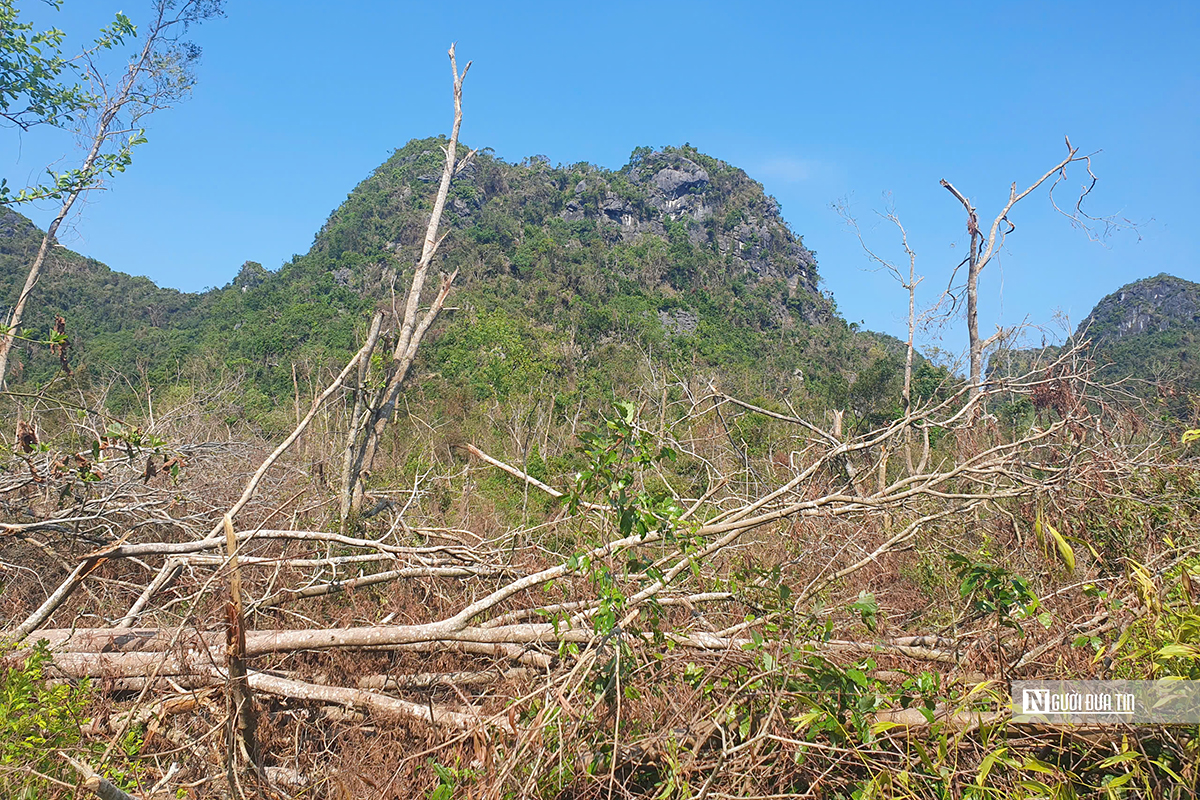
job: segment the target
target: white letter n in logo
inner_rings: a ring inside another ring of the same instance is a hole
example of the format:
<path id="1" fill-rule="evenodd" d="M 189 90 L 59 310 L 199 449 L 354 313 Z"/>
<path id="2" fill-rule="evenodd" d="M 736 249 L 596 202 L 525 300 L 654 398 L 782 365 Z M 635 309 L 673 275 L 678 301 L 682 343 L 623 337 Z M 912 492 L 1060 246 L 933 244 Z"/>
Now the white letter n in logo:
<path id="1" fill-rule="evenodd" d="M 1050 691 L 1047 689 L 1023 689 L 1023 710 L 1025 714 L 1045 713 L 1049 713 L 1050 703 Z"/>

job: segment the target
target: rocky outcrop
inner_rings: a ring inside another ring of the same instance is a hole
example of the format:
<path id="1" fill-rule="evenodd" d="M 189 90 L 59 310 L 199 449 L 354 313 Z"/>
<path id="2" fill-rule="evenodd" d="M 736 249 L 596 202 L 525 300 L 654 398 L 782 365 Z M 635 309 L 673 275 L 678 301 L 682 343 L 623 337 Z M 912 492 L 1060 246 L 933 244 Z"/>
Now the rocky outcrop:
<path id="1" fill-rule="evenodd" d="M 705 191 L 710 187 L 710 177 L 707 171 L 693 161 L 683 156 L 654 153 L 640 166 L 629 171 L 629 179 L 645 188 L 647 205 L 673 220 L 688 219 L 695 222 L 702 222 L 711 215 L 711 207 L 706 201 Z"/>
<path id="2" fill-rule="evenodd" d="M 1183 415 L 1192 413 L 1186 397 L 1200 391 L 1200 285 L 1165 273 L 1129 284 L 1104 297 L 1080 324 L 1068 343 L 1089 339 L 1096 368 L 1095 377 L 1102 382 L 1132 379 L 1124 387 L 1124 392 L 1166 403 L 1168 413 Z M 989 362 L 989 374 L 1020 375 L 1049 362 L 1062 352 L 1062 345 L 1002 352 Z"/>
<path id="3" fill-rule="evenodd" d="M 233 286 L 244 293 L 260 285 L 271 275 L 260 263 L 247 260 L 243 264 L 233 282 Z"/>
<path id="4" fill-rule="evenodd" d="M 600 258 L 599 271 L 607 269 L 603 249 L 636 244 L 649 236 L 664 242 L 666 248 L 654 247 L 644 268 L 626 255 L 613 261 L 648 290 L 740 292 L 765 284 L 754 302 L 774 304 L 778 322 L 789 325 L 797 313 L 811 322 L 820 322 L 832 313 L 832 303 L 819 291 L 816 258 L 784 221 L 778 204 L 745 172 L 686 145 L 661 149 L 637 148 L 626 167 L 612 171 L 584 163 L 555 166 L 539 155 L 511 165 L 482 150 L 454 181 L 446 207 L 445 227 L 490 250 L 475 261 L 486 271 L 504 270 L 524 278 L 554 268 L 550 245 L 533 243 L 542 234 L 568 250 L 593 249 L 584 259 Z M 373 248 L 415 259 L 415 243 L 398 250 L 393 242 L 417 242 L 428 212 L 426 179 L 435 174 L 442 157 L 438 140 L 414 140 L 380 167 L 327 222 L 313 247 L 337 260 L 345 251 L 371 255 L 356 270 L 370 269 Z M 755 320 L 764 321 L 770 316 L 758 311 Z"/>
<path id="5" fill-rule="evenodd" d="M 674 149 L 647 153 L 624 171 L 630 183 L 645 194 L 642 204 L 609 189 L 597 200 L 597 217 L 618 228 L 623 239 L 631 240 L 643 235 L 667 236 L 664 221 L 683 222 L 691 245 L 713 248 L 730 263 L 733 270 L 762 279 L 785 280 L 791 297 L 803 292 L 819 298 L 815 257 L 783 221 L 777 202 L 763 194 L 762 187 L 741 171 L 715 159 L 718 175 Z M 580 201 L 569 202 L 562 215 L 566 219 L 585 219 L 589 209 Z M 582 181 L 575 188 L 577 196 L 585 193 L 590 184 Z M 814 311 L 825 304 L 814 303 Z"/>
<path id="6" fill-rule="evenodd" d="M 32 221 L 20 214 L 6 207 L 0 207 L 0 239 L 11 239 L 29 237 L 41 238 L 41 231 L 34 225 Z"/>
<path id="7" fill-rule="evenodd" d="M 587 216 L 583 206 L 577 200 L 572 200 L 567 202 L 562 212 L 560 212 L 560 217 L 567 221 L 571 221 L 582 220 Z"/>
<path id="8" fill-rule="evenodd" d="M 1163 273 L 1127 285 L 1102 299 L 1078 328 L 1076 336 L 1088 335 L 1097 341 L 1116 339 L 1149 332 L 1164 331 L 1174 328 L 1200 330 L 1200 284 Z"/>
<path id="9" fill-rule="evenodd" d="M 683 193 L 695 189 L 701 189 L 709 183 L 709 177 L 706 171 L 698 165 L 686 158 L 682 158 L 679 165 L 681 168 L 666 167 L 656 172 L 651 182 L 664 195 L 677 197 Z"/>
<path id="10" fill-rule="evenodd" d="M 694 312 L 684 309 L 676 309 L 672 310 L 662 310 L 658 312 L 658 317 L 664 331 L 674 335 L 687 335 L 696 331 L 699 324 L 699 316 Z"/>

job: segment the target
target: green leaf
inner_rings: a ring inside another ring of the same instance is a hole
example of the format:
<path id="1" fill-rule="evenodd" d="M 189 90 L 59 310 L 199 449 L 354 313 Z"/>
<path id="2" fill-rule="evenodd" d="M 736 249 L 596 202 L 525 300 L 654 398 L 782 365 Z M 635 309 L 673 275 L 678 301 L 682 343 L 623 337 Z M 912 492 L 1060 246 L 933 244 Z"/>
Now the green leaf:
<path id="1" fill-rule="evenodd" d="M 1007 751 L 1007 747 L 1002 747 L 986 755 L 982 762 L 976 780 L 978 786 L 983 787 L 988 776 L 996 761 L 1002 757 Z"/>
<path id="2" fill-rule="evenodd" d="M 935 767 L 926 749 L 919 739 L 913 739 L 912 743 L 917 752 L 922 763 L 928 772 L 935 775 L 939 773 Z"/>
<path id="3" fill-rule="evenodd" d="M 1062 558 L 1069 573 L 1075 570 L 1076 561 L 1073 549 L 1063 536 L 1050 524 L 1047 523 L 1043 526 L 1053 539 Z"/>
<path id="4" fill-rule="evenodd" d="M 1172 658 L 1188 658 L 1193 659 L 1200 658 L 1200 647 L 1178 643 L 1172 643 L 1162 647 L 1156 652 L 1156 656 L 1161 659 Z"/>
<path id="5" fill-rule="evenodd" d="M 857 599 L 849 604 L 848 608 L 855 611 L 859 612 L 862 620 L 869 630 L 874 631 L 877 626 L 877 616 L 879 609 L 878 604 L 873 594 L 863 589 L 859 594 Z"/>
<path id="6" fill-rule="evenodd" d="M 1136 760 L 1141 757 L 1141 753 L 1134 751 L 1128 751 L 1103 759 L 1097 766 L 1098 769 L 1107 769 L 1114 766 Z"/>
<path id="7" fill-rule="evenodd" d="M 1177 781 L 1177 786 L 1185 786 L 1187 783 L 1182 776 L 1172 769 L 1160 759 L 1151 759 L 1151 763 L 1158 767 L 1164 771 Z"/>

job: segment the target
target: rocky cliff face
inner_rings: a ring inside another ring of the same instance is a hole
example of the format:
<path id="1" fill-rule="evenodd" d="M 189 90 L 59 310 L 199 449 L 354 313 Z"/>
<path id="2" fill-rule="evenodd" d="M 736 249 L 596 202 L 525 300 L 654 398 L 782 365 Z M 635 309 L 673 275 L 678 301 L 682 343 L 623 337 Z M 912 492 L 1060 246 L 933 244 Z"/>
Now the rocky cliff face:
<path id="1" fill-rule="evenodd" d="M 6 245 L 13 240 L 30 238 L 40 240 L 41 232 L 31 221 L 20 214 L 6 207 L 0 207 L 0 240 L 5 240 Z"/>
<path id="2" fill-rule="evenodd" d="M 778 203 L 742 170 L 686 146 L 636 149 L 627 165 L 614 171 L 583 163 L 553 167 L 545 157 L 535 156 L 514 165 L 482 152 L 457 178 L 447 202 L 444 224 L 451 236 L 443 249 L 447 258 L 463 260 L 462 284 L 490 282 L 506 272 L 524 282 L 550 281 L 556 295 L 597 290 L 606 282 L 634 281 L 645 291 L 676 296 L 699 292 L 740 305 L 752 299 L 758 306 L 755 325 L 787 326 L 799 321 L 819 324 L 832 316 L 832 303 L 819 291 L 816 257 L 784 221 Z M 354 190 L 321 231 L 312 250 L 348 266 L 355 253 L 354 276 L 340 282 L 351 287 L 379 285 L 375 252 L 414 257 L 428 211 L 428 199 L 440 167 L 443 143 L 438 138 L 410 141 Z"/>
<path id="3" fill-rule="evenodd" d="M 1163 273 L 1159 275 L 1129 284 L 1102 299 L 1078 328 L 1076 336 L 1089 335 L 1096 341 L 1113 340 L 1140 334 L 1174 330 L 1200 330 L 1200 284 Z"/>
<path id="4" fill-rule="evenodd" d="M 618 193 L 599 169 L 592 178 L 579 181 L 574 188 L 575 198 L 568 201 L 560 216 L 566 221 L 595 219 L 602 225 L 618 230 L 623 241 L 632 241 L 643 234 L 668 239 L 667 222 L 684 223 L 689 242 L 696 247 L 714 249 L 734 270 L 758 279 L 783 279 L 792 297 L 801 292 L 818 295 L 815 256 L 785 224 L 776 201 L 763 193 L 762 187 L 740 171 L 721 161 L 693 154 L 715 168 L 712 173 L 680 150 L 670 149 L 637 154 L 621 172 L 634 192 Z M 588 194 L 596 195 L 595 212 L 589 213 Z"/>
<path id="5" fill-rule="evenodd" d="M 816 257 L 784 221 L 778 203 L 742 170 L 687 147 L 638 148 L 624 167 L 614 171 L 583 163 L 555 166 L 542 156 L 511 164 L 483 151 L 461 171 L 450 190 L 434 270 L 458 274 L 453 291 L 454 312 L 443 315 L 422 353 L 423 368 L 439 376 L 439 390 L 482 399 L 544 385 L 603 399 L 633 387 L 648 359 L 660 368 L 706 375 L 756 393 L 769 386 L 844 406 L 850 396 L 882 397 L 899 389 L 875 378 L 869 391 L 856 376 L 900 375 L 894 340 L 849 329 L 818 285 Z M 444 139 L 411 140 L 353 189 L 318 232 L 310 250 L 274 271 L 248 260 L 228 285 L 201 295 L 184 294 L 109 270 L 97 262 L 56 250 L 52 269 L 38 289 L 33 325 L 43 327 L 57 314 L 67 317 L 74 353 L 100 368 L 131 372 L 148 363 L 165 374 L 199 358 L 247 373 L 264 398 L 293 392 L 292 361 L 335 365 L 356 349 L 362 323 L 378 307 L 399 302 L 419 253 L 442 164 Z M 0 307 L 18 291 L 28 265 L 25 250 L 40 240 L 40 232 L 20 216 L 0 214 Z M 23 354 L 30 377 L 54 375 L 57 360 L 33 351 Z"/>

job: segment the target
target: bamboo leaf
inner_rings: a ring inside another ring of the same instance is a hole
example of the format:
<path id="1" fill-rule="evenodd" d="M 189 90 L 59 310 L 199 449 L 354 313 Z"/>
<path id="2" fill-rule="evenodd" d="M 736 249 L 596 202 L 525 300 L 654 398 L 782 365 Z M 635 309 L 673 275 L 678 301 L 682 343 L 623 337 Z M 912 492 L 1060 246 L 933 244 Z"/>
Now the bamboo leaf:
<path id="1" fill-rule="evenodd" d="M 1039 759 L 1032 757 L 1028 757 L 1021 766 L 1021 769 L 1046 774 L 1054 774 L 1056 770 L 1054 767 Z"/>
<path id="2" fill-rule="evenodd" d="M 1068 572 L 1074 572 L 1076 563 L 1074 551 L 1070 544 L 1066 540 L 1053 526 L 1048 523 L 1044 527 L 1053 539 L 1062 558 L 1067 568 Z"/>
<path id="3" fill-rule="evenodd" d="M 1001 747 L 987 755 L 981 764 L 979 773 L 976 778 L 976 784 L 981 787 L 984 786 L 987 777 L 997 760 L 1007 752 L 1007 747 Z"/>
<path id="4" fill-rule="evenodd" d="M 1152 763 L 1167 773 L 1178 782 L 1178 786 L 1185 786 L 1187 782 L 1175 771 L 1160 759 L 1151 759 L 1151 763 Z"/>
<path id="5" fill-rule="evenodd" d="M 1141 757 L 1141 753 L 1134 751 L 1129 751 L 1109 757 L 1100 762 L 1097 769 L 1106 769 L 1116 765 L 1136 760 Z"/>
<path id="6" fill-rule="evenodd" d="M 922 763 L 930 773 L 935 775 L 939 772 L 934 765 L 926 749 L 921 743 L 919 739 L 913 739 L 912 742 Z"/>
<path id="7" fill-rule="evenodd" d="M 1131 635 L 1129 630 L 1127 627 L 1119 637 L 1115 645 L 1114 644 L 1109 653 L 1110 656 L 1114 656 L 1122 647 L 1130 641 Z"/>
<path id="8" fill-rule="evenodd" d="M 1156 655 L 1160 658 L 1190 658 L 1194 659 L 1200 657 L 1200 648 L 1190 645 L 1174 643 L 1163 646 L 1158 650 Z"/>

